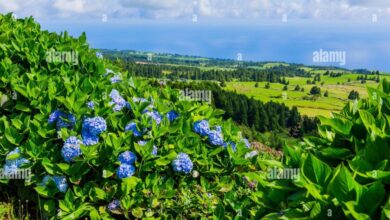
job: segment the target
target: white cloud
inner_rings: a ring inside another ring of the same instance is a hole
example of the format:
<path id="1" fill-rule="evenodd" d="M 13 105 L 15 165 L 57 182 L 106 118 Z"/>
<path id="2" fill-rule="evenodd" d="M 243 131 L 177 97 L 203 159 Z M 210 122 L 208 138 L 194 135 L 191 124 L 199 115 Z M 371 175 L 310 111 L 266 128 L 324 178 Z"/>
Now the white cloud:
<path id="1" fill-rule="evenodd" d="M 280 19 L 285 13 L 289 18 L 296 19 L 337 19 L 341 20 L 348 19 L 369 19 L 374 13 L 383 20 L 390 19 L 390 0 L 384 0 L 288 0 L 0 0 L 0 12 L 6 13 L 12 11 L 21 16 L 28 16 L 32 15 L 42 19 L 60 19 L 67 18 L 78 19 L 82 18 L 84 19 L 100 17 L 102 14 L 106 14 L 111 18 L 121 18 L 125 19 L 140 18 L 154 19 L 175 18 L 180 19 L 184 17 L 191 18 L 193 13 L 198 15 L 198 17 L 228 19 L 236 18 L 249 19 Z"/>

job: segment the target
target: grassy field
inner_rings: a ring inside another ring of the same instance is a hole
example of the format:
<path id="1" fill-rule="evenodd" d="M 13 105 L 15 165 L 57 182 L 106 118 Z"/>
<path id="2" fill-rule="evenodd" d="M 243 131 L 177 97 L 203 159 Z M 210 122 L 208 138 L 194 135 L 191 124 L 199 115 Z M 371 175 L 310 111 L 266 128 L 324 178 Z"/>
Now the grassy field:
<path id="1" fill-rule="evenodd" d="M 378 85 L 373 81 L 369 81 L 365 84 L 361 84 L 361 82 L 356 80 L 358 74 L 344 74 L 339 77 L 321 76 L 321 81 L 323 81 L 324 85 L 318 82 L 315 84 L 321 88 L 322 95 L 328 90 L 329 97 L 322 96 L 315 100 L 306 100 L 311 97 L 309 96 L 310 89 L 315 85 L 307 85 L 306 82 L 309 78 L 297 77 L 285 78 L 290 81 L 287 91 L 283 91 L 284 84 L 276 83 L 270 83 L 270 88 L 266 90 L 265 86 L 266 82 L 260 82 L 257 88 L 255 86 L 255 82 L 228 82 L 226 89 L 231 91 L 235 91 L 241 94 L 245 94 L 250 97 L 266 102 L 270 101 L 281 102 L 285 103 L 288 107 L 297 106 L 301 114 L 312 116 L 320 115 L 329 116 L 332 112 L 341 110 L 349 100 L 348 101 L 348 96 L 351 90 L 357 90 L 362 98 L 367 96 L 366 86 L 375 87 Z M 302 88 L 304 88 L 304 92 L 298 91 L 294 91 L 295 85 L 299 85 Z M 381 78 L 385 77 L 389 80 L 390 76 L 381 76 Z M 347 82 L 350 78 L 351 82 Z"/>

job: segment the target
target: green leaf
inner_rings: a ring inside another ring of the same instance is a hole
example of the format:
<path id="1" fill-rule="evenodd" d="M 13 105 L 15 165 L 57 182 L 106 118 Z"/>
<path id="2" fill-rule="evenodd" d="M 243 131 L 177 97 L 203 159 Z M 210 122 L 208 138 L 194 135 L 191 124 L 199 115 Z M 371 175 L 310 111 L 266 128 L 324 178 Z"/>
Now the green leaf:
<path id="1" fill-rule="evenodd" d="M 338 118 L 326 118 L 322 116 L 318 116 L 319 120 L 320 119 L 322 127 L 323 126 L 329 126 L 335 131 L 341 134 L 345 135 L 349 135 L 353 124 L 352 122 L 344 119 Z"/>
<path id="2" fill-rule="evenodd" d="M 137 218 L 142 218 L 143 214 L 143 209 L 139 207 L 132 209 L 132 215 Z"/>
<path id="3" fill-rule="evenodd" d="M 132 177 L 122 179 L 121 189 L 123 194 L 126 195 L 128 195 L 132 189 L 134 189 L 140 181 L 137 177 L 132 176 Z"/>
<path id="4" fill-rule="evenodd" d="M 384 185 L 380 182 L 375 182 L 374 184 L 370 186 L 367 190 L 364 190 L 361 196 L 360 200 L 359 205 L 363 207 L 366 212 L 364 213 L 368 213 L 371 217 L 372 216 L 374 215 L 384 199 L 385 195 L 385 190 Z"/>
<path id="5" fill-rule="evenodd" d="M 56 204 L 54 200 L 48 200 L 46 201 L 45 201 L 43 205 L 44 211 L 52 215 L 55 214 L 56 208 Z"/>
<path id="6" fill-rule="evenodd" d="M 359 184 L 353 179 L 351 174 L 345 166 L 341 165 L 336 168 L 336 169 L 332 179 L 328 186 L 328 192 L 335 197 L 341 202 L 354 201 L 358 196 L 361 191 Z"/>

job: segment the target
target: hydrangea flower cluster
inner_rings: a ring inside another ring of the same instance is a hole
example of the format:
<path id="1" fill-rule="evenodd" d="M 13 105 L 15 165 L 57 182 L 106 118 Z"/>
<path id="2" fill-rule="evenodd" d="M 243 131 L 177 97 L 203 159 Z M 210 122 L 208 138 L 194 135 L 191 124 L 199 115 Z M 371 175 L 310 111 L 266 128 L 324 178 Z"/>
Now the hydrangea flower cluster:
<path id="1" fill-rule="evenodd" d="M 44 177 L 41 184 L 40 185 L 42 186 L 46 186 L 49 181 L 52 180 L 55 184 L 57 188 L 60 192 L 65 193 L 67 191 L 68 187 L 68 185 L 65 177 L 63 176 L 50 176 L 48 175 Z"/>
<path id="2" fill-rule="evenodd" d="M 166 116 L 168 119 L 168 120 L 172 122 L 173 121 L 178 117 L 178 113 L 176 111 L 173 110 L 169 111 L 166 115 Z"/>
<path id="3" fill-rule="evenodd" d="M 207 120 L 202 120 L 195 122 L 193 128 L 195 132 L 202 136 L 207 136 L 210 131 L 210 129 L 209 124 Z"/>
<path id="4" fill-rule="evenodd" d="M 254 150 L 250 152 L 245 154 L 245 159 L 249 159 L 255 157 L 257 155 L 258 155 L 259 152 L 256 150 Z"/>
<path id="5" fill-rule="evenodd" d="M 73 158 L 81 155 L 82 154 L 81 152 L 80 145 L 81 141 L 76 137 L 74 136 L 70 136 L 65 142 L 63 147 L 61 151 L 61 154 L 64 159 L 66 162 L 70 162 L 73 161 Z"/>
<path id="6" fill-rule="evenodd" d="M 102 59 L 103 59 L 103 54 L 99 52 L 95 52 L 97 53 L 95 54 L 97 58 Z"/>
<path id="7" fill-rule="evenodd" d="M 135 168 L 133 164 L 134 164 L 137 159 L 137 157 L 134 153 L 129 151 L 125 151 L 119 155 L 118 159 L 121 164 L 117 170 L 117 176 L 121 179 L 129 177 L 135 174 Z"/>
<path id="8" fill-rule="evenodd" d="M 122 153 L 121 153 L 118 158 L 119 161 L 123 164 L 127 164 L 131 165 L 134 164 L 137 159 L 136 153 L 135 155 L 134 153 L 130 151 L 126 151 Z"/>
<path id="9" fill-rule="evenodd" d="M 215 130 L 210 130 L 208 134 L 208 137 L 211 144 L 217 146 L 222 146 L 224 145 L 224 141 L 221 127 L 219 126 L 217 126 Z"/>
<path id="10" fill-rule="evenodd" d="M 191 172 L 193 168 L 193 164 L 191 160 L 187 154 L 183 153 L 179 153 L 176 158 L 176 159 L 172 161 L 172 166 L 174 171 L 177 172 L 182 172 L 187 174 Z"/>
<path id="11" fill-rule="evenodd" d="M 149 101 L 147 99 L 143 98 L 134 97 L 132 98 L 133 102 L 137 103 L 135 102 L 143 103 Z"/>
<path id="12" fill-rule="evenodd" d="M 244 138 L 240 141 L 244 142 L 245 146 L 248 148 L 250 148 L 250 143 L 248 139 Z"/>
<path id="13" fill-rule="evenodd" d="M 211 130 L 209 124 L 207 120 L 202 120 L 195 122 L 193 127 L 194 131 L 202 136 L 208 136 L 208 138 L 211 144 L 217 146 L 224 146 L 224 141 L 223 137 L 222 128 L 221 126 L 217 126 L 216 125 L 215 130 Z"/>
<path id="14" fill-rule="evenodd" d="M 133 165 L 125 164 L 121 164 L 118 169 L 117 172 L 117 176 L 121 179 L 130 177 L 134 175 L 135 171 L 135 167 Z"/>
<path id="15" fill-rule="evenodd" d="M 154 156 L 157 156 L 158 152 L 158 148 L 154 145 L 153 144 L 153 149 L 151 154 Z"/>
<path id="16" fill-rule="evenodd" d="M 152 111 L 148 110 L 144 110 L 146 111 L 142 112 L 154 120 L 158 126 L 161 122 L 162 118 L 158 111 L 154 110 Z"/>
<path id="17" fill-rule="evenodd" d="M 230 142 L 226 142 L 223 144 L 223 148 L 224 146 L 226 148 L 229 144 L 234 152 L 235 151 L 237 150 L 236 144 L 232 141 L 228 141 Z"/>
<path id="18" fill-rule="evenodd" d="M 62 128 L 67 128 L 71 129 L 75 126 L 76 120 L 75 116 L 72 114 L 68 114 L 60 110 L 54 110 L 50 115 L 48 120 L 49 124 L 54 123 L 55 121 L 56 125 L 58 131 L 59 130 Z"/>
<path id="19" fill-rule="evenodd" d="M 112 100 L 109 104 L 114 106 L 113 109 L 115 111 L 120 111 L 125 107 L 130 109 L 130 105 L 120 94 L 117 90 L 113 89 L 110 93 L 110 95 L 109 95 Z"/>
<path id="20" fill-rule="evenodd" d="M 114 71 L 110 69 L 106 68 L 106 73 L 102 75 L 105 76 L 106 76 L 112 73 L 114 73 Z"/>
<path id="21" fill-rule="evenodd" d="M 20 153 L 21 153 L 19 148 L 15 148 L 15 149 L 7 154 L 4 169 L 4 174 L 6 175 L 10 175 L 15 173 L 22 165 L 30 163 L 28 162 L 30 161 L 20 156 Z M 12 158 L 12 159 L 10 158 L 16 155 L 19 155 L 17 158 Z"/>
<path id="22" fill-rule="evenodd" d="M 120 201 L 118 200 L 113 200 L 113 201 L 109 203 L 107 207 L 109 211 L 114 212 L 121 209 Z"/>
<path id="23" fill-rule="evenodd" d="M 110 80 L 112 84 L 117 83 L 122 81 L 122 79 L 120 75 L 118 74 L 114 75 L 111 79 L 110 77 Z"/>
<path id="24" fill-rule="evenodd" d="M 106 131 L 107 127 L 106 122 L 103 118 L 98 116 L 99 117 L 88 118 L 83 121 L 82 130 L 82 132 L 83 144 L 87 146 L 93 145 L 98 143 L 99 137 L 99 136 L 102 132 Z"/>
<path id="25" fill-rule="evenodd" d="M 226 148 L 229 144 L 232 147 L 233 151 L 236 151 L 236 145 L 233 141 L 225 142 L 224 139 L 223 134 L 221 126 L 215 126 L 215 130 L 211 130 L 209 124 L 207 120 L 202 120 L 194 122 L 193 130 L 197 133 L 202 136 L 208 136 L 208 139 L 211 144 L 217 146 L 222 146 Z M 250 148 L 250 144 L 248 140 L 248 139 L 243 138 L 245 139 L 240 140 L 245 144 L 247 148 Z"/>
<path id="26" fill-rule="evenodd" d="M 137 143 L 141 146 L 145 146 L 147 143 L 147 141 L 141 140 L 140 139 Z"/>
<path id="27" fill-rule="evenodd" d="M 95 103 L 93 101 L 89 101 L 87 104 L 87 107 L 93 110 L 95 106 Z"/>
<path id="28" fill-rule="evenodd" d="M 126 131 L 132 131 L 134 136 L 137 137 L 143 136 L 142 135 L 141 131 L 139 131 L 135 122 L 130 122 L 130 123 L 126 125 L 125 130 Z"/>

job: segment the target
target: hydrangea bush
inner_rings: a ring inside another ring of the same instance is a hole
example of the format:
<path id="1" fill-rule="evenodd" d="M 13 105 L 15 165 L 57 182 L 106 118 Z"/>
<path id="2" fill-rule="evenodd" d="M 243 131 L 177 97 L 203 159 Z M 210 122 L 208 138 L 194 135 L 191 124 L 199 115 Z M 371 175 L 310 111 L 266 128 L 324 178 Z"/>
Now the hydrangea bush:
<path id="1" fill-rule="evenodd" d="M 222 121 L 219 117 L 222 112 L 214 110 L 206 104 L 183 101 L 179 101 L 180 92 L 169 88 L 153 88 L 145 81 L 131 78 L 128 73 L 120 73 L 119 69 L 96 55 L 95 51 L 89 48 L 84 34 L 75 40 L 65 32 L 60 35 L 41 30 L 32 18 L 14 20 L 11 15 L 0 15 L 0 98 L 0 154 L 0 164 L 11 172 L 19 168 L 31 168 L 31 181 L 2 179 L 1 190 L 23 191 L 26 198 L 40 208 L 45 216 L 66 219 L 89 218 L 94 219 L 159 217 L 167 218 L 188 217 L 193 218 L 243 214 L 229 200 L 225 193 L 240 193 L 240 198 L 250 193 L 242 178 L 247 172 L 254 172 L 257 166 L 255 160 L 248 160 L 243 157 L 249 151 L 241 141 L 240 131 L 229 121 Z M 63 51 L 73 51 L 78 53 L 78 65 L 62 60 L 58 62 L 48 62 L 46 58 L 48 50 Z M 226 142 L 238 143 L 236 152 L 222 146 Z M 193 130 L 202 121 L 198 132 Z M 15 92 L 17 98 L 12 98 Z"/>

